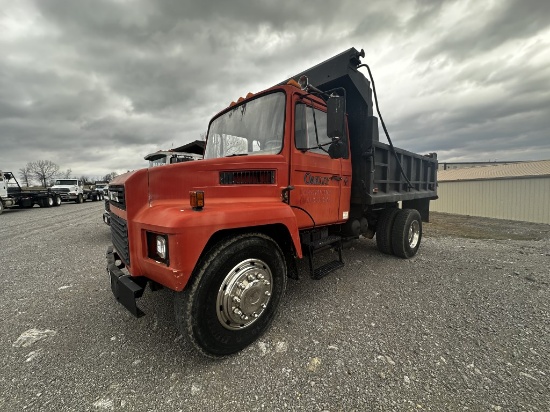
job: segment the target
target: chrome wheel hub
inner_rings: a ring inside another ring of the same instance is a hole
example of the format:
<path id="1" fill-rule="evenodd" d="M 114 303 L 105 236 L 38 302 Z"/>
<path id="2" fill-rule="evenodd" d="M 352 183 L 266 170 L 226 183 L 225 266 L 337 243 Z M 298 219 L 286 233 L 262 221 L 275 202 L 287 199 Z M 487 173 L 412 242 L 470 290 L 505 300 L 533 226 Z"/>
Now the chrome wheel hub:
<path id="1" fill-rule="evenodd" d="M 414 220 L 411 224 L 409 229 L 408 238 L 409 245 L 411 249 L 414 249 L 417 245 L 419 241 L 420 235 L 420 225 L 418 221 Z"/>
<path id="2" fill-rule="evenodd" d="M 245 328 L 251 325 L 260 317 L 267 307 L 271 297 L 273 276 L 270 269 L 266 263 L 257 259 L 247 259 L 237 265 L 227 274 L 220 287 L 217 297 L 217 314 L 219 322 L 226 328 L 232 330 L 237 330 Z"/>

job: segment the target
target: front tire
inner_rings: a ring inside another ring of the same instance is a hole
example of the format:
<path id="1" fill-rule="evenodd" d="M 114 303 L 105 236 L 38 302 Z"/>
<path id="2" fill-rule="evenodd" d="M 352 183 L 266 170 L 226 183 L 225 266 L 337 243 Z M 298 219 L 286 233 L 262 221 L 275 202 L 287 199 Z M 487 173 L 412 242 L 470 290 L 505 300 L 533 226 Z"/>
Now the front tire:
<path id="1" fill-rule="evenodd" d="M 83 196 L 84 195 L 80 194 L 77 196 L 76 203 L 79 203 L 77 204 L 83 203 L 84 199 L 83 201 Z"/>
<path id="2" fill-rule="evenodd" d="M 58 195 L 57 194 L 54 198 L 54 206 L 60 206 L 62 203 L 62 198 Z"/>
<path id="3" fill-rule="evenodd" d="M 422 224 L 421 217 L 418 211 L 414 209 L 403 209 L 398 212 L 393 228 L 392 245 L 393 253 L 397 256 L 404 258 L 410 258 L 416 255 L 419 248 L 422 236 Z"/>
<path id="4" fill-rule="evenodd" d="M 224 356 L 240 351 L 261 336 L 272 323 L 285 290 L 287 276 L 284 256 L 278 244 L 272 238 L 260 233 L 250 233 L 229 238 L 218 243 L 201 262 L 186 288 L 175 295 L 175 316 L 178 329 L 199 350 L 209 356 Z"/>

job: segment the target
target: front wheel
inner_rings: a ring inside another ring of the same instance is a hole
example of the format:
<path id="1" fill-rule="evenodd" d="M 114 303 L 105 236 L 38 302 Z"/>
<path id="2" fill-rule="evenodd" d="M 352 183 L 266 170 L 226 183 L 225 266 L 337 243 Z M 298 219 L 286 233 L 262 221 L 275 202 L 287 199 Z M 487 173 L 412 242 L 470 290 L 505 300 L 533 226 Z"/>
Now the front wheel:
<path id="1" fill-rule="evenodd" d="M 58 195 L 57 194 L 54 198 L 54 206 L 60 206 L 62 204 L 62 200 L 60 196 Z"/>
<path id="2" fill-rule="evenodd" d="M 422 224 L 421 217 L 418 211 L 414 209 L 401 209 L 397 215 L 393 226 L 392 247 L 394 255 L 404 258 L 410 258 L 416 255 L 419 248 L 422 236 Z"/>
<path id="3" fill-rule="evenodd" d="M 83 200 L 83 196 L 82 194 L 78 194 L 77 198 L 75 202 L 81 204 L 79 203 L 83 203 L 84 199 Z"/>
<path id="4" fill-rule="evenodd" d="M 286 267 L 282 251 L 274 240 L 260 233 L 238 235 L 220 242 L 212 249 L 201 263 L 184 291 L 177 293 L 175 299 L 175 316 L 178 329 L 198 349 L 208 356 L 224 356 L 240 351 L 261 336 L 273 321 L 286 287 Z"/>

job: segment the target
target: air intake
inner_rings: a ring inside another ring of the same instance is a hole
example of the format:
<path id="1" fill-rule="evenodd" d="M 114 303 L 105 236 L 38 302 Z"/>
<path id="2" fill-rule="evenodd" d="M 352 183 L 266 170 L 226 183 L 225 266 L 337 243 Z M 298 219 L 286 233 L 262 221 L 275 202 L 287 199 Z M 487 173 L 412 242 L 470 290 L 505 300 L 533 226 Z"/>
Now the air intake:
<path id="1" fill-rule="evenodd" d="M 238 185 L 261 184 L 275 184 L 275 170 L 254 170 L 252 171 L 244 171 L 224 172 L 220 172 L 220 185 Z"/>

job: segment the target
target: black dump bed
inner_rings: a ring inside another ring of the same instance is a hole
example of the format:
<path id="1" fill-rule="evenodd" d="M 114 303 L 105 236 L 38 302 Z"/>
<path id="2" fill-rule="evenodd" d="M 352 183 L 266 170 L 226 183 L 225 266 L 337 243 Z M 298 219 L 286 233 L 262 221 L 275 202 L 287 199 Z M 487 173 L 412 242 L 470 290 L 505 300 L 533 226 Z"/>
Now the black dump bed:
<path id="1" fill-rule="evenodd" d="M 379 142 L 378 120 L 373 114 L 372 92 L 369 80 L 356 68 L 361 64 L 360 59 L 365 54 L 352 48 L 292 77 L 296 81 L 303 75 L 307 76 L 310 84 L 323 91 L 341 88 L 346 89 L 346 103 L 353 170 L 352 189 L 352 204 L 359 204 L 366 206 L 389 202 L 437 199 L 437 157 L 434 153 L 427 156 L 417 154 L 398 148 L 392 149 L 389 144 Z M 404 179 L 399 166 L 399 161 L 410 184 Z"/>

